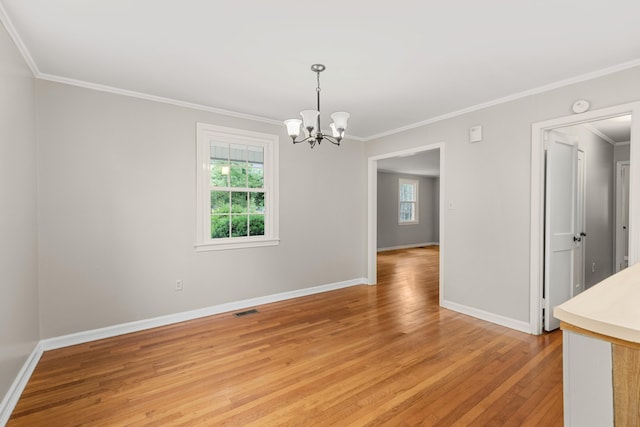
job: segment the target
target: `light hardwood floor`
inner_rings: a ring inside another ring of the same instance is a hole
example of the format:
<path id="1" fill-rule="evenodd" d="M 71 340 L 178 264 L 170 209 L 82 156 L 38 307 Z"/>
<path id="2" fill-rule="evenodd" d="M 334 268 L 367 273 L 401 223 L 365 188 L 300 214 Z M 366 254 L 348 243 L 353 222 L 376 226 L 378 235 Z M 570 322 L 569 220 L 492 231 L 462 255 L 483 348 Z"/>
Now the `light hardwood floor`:
<path id="1" fill-rule="evenodd" d="M 125 425 L 206 425 L 259 426 L 282 425 L 313 426 L 333 425 L 546 426 L 562 425 L 562 353 L 560 332 L 534 337 L 438 307 L 438 247 L 385 252 L 378 255 L 379 283 L 376 287 L 359 286 L 257 307 L 259 313 L 240 318 L 224 314 L 44 353 L 10 420 L 8 426 Z"/>

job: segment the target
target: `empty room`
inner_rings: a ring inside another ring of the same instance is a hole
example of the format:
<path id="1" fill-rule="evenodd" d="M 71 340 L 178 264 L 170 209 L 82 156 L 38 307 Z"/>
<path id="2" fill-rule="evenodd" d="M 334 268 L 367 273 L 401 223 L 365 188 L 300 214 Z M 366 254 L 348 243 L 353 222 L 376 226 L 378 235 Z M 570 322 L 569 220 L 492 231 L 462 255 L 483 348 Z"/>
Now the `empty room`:
<path id="1" fill-rule="evenodd" d="M 632 426 L 640 420 L 640 317 L 636 308 L 640 295 L 640 34 L 638 1 L 589 2 L 415 1 L 400 2 L 182 1 L 0 0 L 0 309 L 0 426 L 174 425 L 439 425 Z"/>

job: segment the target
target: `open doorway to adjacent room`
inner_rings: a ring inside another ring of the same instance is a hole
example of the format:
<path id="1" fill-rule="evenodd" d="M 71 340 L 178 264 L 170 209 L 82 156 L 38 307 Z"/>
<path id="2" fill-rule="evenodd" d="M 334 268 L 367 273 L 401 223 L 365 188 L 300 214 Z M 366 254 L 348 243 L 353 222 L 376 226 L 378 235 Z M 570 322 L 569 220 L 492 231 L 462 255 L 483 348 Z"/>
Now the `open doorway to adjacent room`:
<path id="1" fill-rule="evenodd" d="M 403 262 L 414 263 L 424 260 L 424 266 L 438 282 L 436 299 L 440 304 L 443 284 L 441 261 L 443 257 L 442 243 L 443 239 L 442 202 L 443 162 L 444 150 L 443 143 L 401 151 L 369 158 L 369 239 L 368 244 L 369 284 L 376 284 L 383 279 L 378 274 L 387 275 L 399 270 L 393 266 L 400 266 Z"/>

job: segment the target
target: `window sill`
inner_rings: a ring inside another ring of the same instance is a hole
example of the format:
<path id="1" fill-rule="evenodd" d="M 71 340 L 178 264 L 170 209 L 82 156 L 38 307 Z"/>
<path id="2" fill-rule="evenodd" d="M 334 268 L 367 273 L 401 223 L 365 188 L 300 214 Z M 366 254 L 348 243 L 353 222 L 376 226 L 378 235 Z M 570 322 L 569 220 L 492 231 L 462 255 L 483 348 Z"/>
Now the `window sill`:
<path id="1" fill-rule="evenodd" d="M 196 252 L 202 252 L 224 250 L 238 249 L 258 247 L 273 246 L 279 245 L 279 238 L 274 238 L 272 239 L 261 239 L 241 241 L 235 240 L 237 239 L 227 241 L 199 243 L 195 245 Z"/>
<path id="2" fill-rule="evenodd" d="M 414 225 L 419 224 L 419 221 L 406 221 L 402 222 L 398 222 L 398 225 Z"/>

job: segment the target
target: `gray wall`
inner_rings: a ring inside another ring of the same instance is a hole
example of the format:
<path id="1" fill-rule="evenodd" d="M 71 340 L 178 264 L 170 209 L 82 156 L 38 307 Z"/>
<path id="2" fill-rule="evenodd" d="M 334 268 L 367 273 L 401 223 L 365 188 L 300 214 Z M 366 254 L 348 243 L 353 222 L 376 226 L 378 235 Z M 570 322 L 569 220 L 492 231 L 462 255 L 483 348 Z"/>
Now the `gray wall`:
<path id="1" fill-rule="evenodd" d="M 529 322 L 530 294 L 530 253 L 531 123 L 571 115 L 571 105 L 578 99 L 588 99 L 594 109 L 640 100 L 640 67 L 631 69 L 493 106 L 368 142 L 365 147 L 366 157 L 384 154 L 441 142 L 445 143 L 445 164 L 441 176 L 445 201 L 444 218 L 444 235 L 440 239 L 444 260 L 442 267 L 445 279 L 443 298 L 448 301 L 524 322 Z M 483 142 L 471 144 L 467 141 L 469 128 L 479 124 L 483 126 Z M 453 209 L 449 209 L 448 201 L 453 202 Z"/>
<path id="2" fill-rule="evenodd" d="M 293 146 L 283 126 L 262 123 L 44 81 L 38 81 L 38 119 L 40 197 L 39 201 L 41 318 L 43 338 L 108 326 L 240 300 L 364 277 L 366 219 L 363 143 L 346 140 L 339 148 L 329 144 L 311 149 L 302 145 Z M 194 250 L 196 207 L 196 121 L 280 135 L 280 246 L 198 253 Z M 176 279 L 184 279 L 184 290 L 176 293 L 173 288 Z"/>
<path id="3" fill-rule="evenodd" d="M 378 172 L 377 213 L 378 224 L 377 232 L 378 240 L 377 245 L 378 249 L 426 243 L 437 243 L 438 211 L 438 200 L 437 187 L 439 183 L 438 178 L 384 172 Z M 419 224 L 398 225 L 398 214 L 399 178 L 414 179 L 419 180 L 419 203 L 418 210 Z"/>
<path id="4" fill-rule="evenodd" d="M 613 274 L 614 257 L 613 236 L 615 220 L 614 168 L 613 155 L 613 146 L 585 129 L 580 135 L 580 146 L 585 140 L 586 166 L 586 216 L 585 221 L 587 235 L 585 257 L 585 286 L 588 288 Z M 591 267 L 595 262 L 595 269 Z"/>
<path id="5" fill-rule="evenodd" d="M 38 297 L 37 286 L 37 188 L 35 122 L 35 88 L 33 76 L 4 27 L 0 24 L 0 198 L 2 205 L 0 212 L 0 269 L 2 276 L 0 283 L 0 401 L 8 390 L 28 356 L 34 349 L 39 338 Z"/>
<path id="6" fill-rule="evenodd" d="M 630 144 L 619 145 L 619 144 L 615 146 L 614 147 L 614 168 L 616 162 L 621 161 L 630 160 Z"/>
<path id="7" fill-rule="evenodd" d="M 613 266 L 614 251 L 613 244 L 613 232 L 615 224 L 615 204 L 614 181 L 615 165 L 613 161 L 613 146 L 586 129 L 582 129 L 579 133 L 579 146 L 584 149 L 586 155 L 585 224 L 587 235 L 585 250 L 585 287 L 588 288 L 605 279 L 614 273 Z M 592 266 L 595 262 L 595 272 Z"/>
<path id="8" fill-rule="evenodd" d="M 580 148 L 585 152 L 585 230 L 587 234 L 585 248 L 585 287 L 588 288 L 613 274 L 614 257 L 613 236 L 615 219 L 614 214 L 615 197 L 614 190 L 614 174 L 615 168 L 613 159 L 614 147 L 604 140 L 587 129 L 583 125 L 562 129 L 563 131 L 577 136 Z M 595 262 L 595 272 L 592 266 Z"/>

